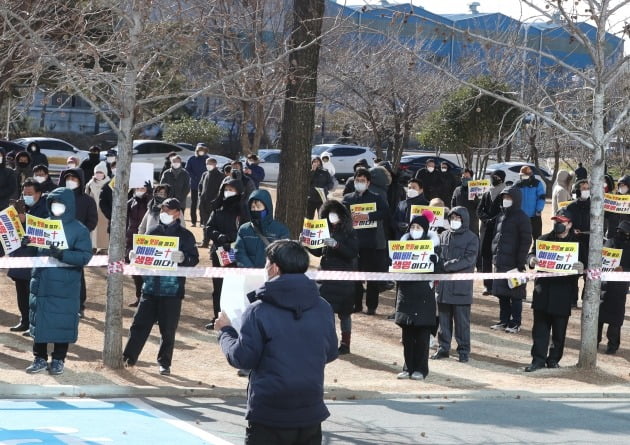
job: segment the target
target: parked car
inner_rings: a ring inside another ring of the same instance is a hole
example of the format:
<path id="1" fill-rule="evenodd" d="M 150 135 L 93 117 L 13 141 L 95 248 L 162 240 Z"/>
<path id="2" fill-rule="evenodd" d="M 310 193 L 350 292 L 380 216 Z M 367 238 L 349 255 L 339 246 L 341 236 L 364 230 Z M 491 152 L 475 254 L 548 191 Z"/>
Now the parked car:
<path id="1" fill-rule="evenodd" d="M 402 157 L 399 166 L 399 171 L 402 173 L 411 177 L 415 176 L 416 172 L 426 166 L 426 162 L 430 159 L 434 159 L 436 166 L 438 170 L 442 161 L 448 164 L 453 175 L 454 175 L 458 178 L 460 177 L 463 169 L 460 166 L 449 160 L 441 157 L 427 154 L 423 154 L 419 155 L 408 155 Z"/>
<path id="2" fill-rule="evenodd" d="M 503 170 L 506 174 L 505 182 L 509 185 L 518 182 L 520 179 L 520 170 L 522 166 L 527 166 L 531 167 L 534 173 L 535 177 L 541 181 L 546 191 L 546 185 L 545 180 L 549 181 L 552 179 L 552 175 L 546 170 L 535 166 L 534 164 L 525 162 L 505 162 L 488 165 L 486 168 L 485 176 L 490 176 L 495 170 Z"/>
<path id="3" fill-rule="evenodd" d="M 41 152 L 47 156 L 49 163 L 49 170 L 51 174 L 56 174 L 67 168 L 67 158 L 71 156 L 76 156 L 81 162 L 89 157 L 89 153 L 78 148 L 66 141 L 57 138 L 39 137 L 27 137 L 13 140 L 12 142 L 17 143 L 25 149 L 31 142 L 35 142 L 39 145 Z"/>
<path id="4" fill-rule="evenodd" d="M 190 156 L 190 151 L 175 144 L 154 140 L 134 140 L 133 144 L 132 161 L 139 162 L 146 162 L 154 164 L 154 172 L 158 174 L 160 173 L 164 164 L 165 158 L 170 152 L 174 152 L 182 157 L 182 161 L 186 161 Z M 111 149 L 118 151 L 118 147 L 114 145 Z M 101 152 L 102 157 L 105 155 L 106 151 Z"/>
<path id="5" fill-rule="evenodd" d="M 353 167 L 355 163 L 364 158 L 371 168 L 374 164 L 374 160 L 376 156 L 372 150 L 368 147 L 354 145 L 340 144 L 320 144 L 313 146 L 311 154 L 312 157 L 328 155 L 335 168 L 335 175 L 337 179 L 342 180 L 346 179 L 354 175 Z"/>
<path id="6" fill-rule="evenodd" d="M 195 145 L 183 142 L 179 142 L 174 145 L 176 145 L 180 146 L 180 147 L 191 151 L 194 152 L 196 147 Z"/>

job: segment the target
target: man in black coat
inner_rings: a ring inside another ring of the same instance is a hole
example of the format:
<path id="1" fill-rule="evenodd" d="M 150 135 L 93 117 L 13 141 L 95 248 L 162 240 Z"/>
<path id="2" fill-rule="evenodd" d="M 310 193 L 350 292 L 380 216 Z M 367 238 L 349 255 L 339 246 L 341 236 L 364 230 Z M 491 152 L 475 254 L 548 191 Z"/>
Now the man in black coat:
<path id="1" fill-rule="evenodd" d="M 450 195 L 446 201 L 441 197 L 445 196 L 446 182 L 447 177 L 439 170 L 436 170 L 435 162 L 432 158 L 426 161 L 426 167 L 417 171 L 415 177 L 421 180 L 424 186 L 424 193 L 427 199 L 430 200 L 434 198 L 441 198 L 446 203 L 450 202 Z"/>
<path id="2" fill-rule="evenodd" d="M 590 238 L 590 207 L 591 203 L 590 196 L 590 185 L 587 179 L 577 181 L 574 185 L 574 189 L 577 199 L 569 204 L 566 208 L 572 216 L 573 220 L 573 228 L 578 237 L 580 245 L 580 251 L 585 253 L 584 264 L 588 265 L 588 253 Z M 576 295 L 573 303 L 573 307 L 577 307 L 578 296 Z M 583 287 L 582 296 L 584 291 Z"/>
<path id="3" fill-rule="evenodd" d="M 94 168 L 101 162 L 100 157 L 101 148 L 98 146 L 93 146 L 89 148 L 89 157 L 81 162 L 80 167 L 84 173 L 84 178 L 92 178 L 94 174 Z"/>
<path id="4" fill-rule="evenodd" d="M 206 248 L 209 246 L 209 239 L 206 229 L 209 217 L 212 211 L 212 203 L 217 197 L 222 183 L 226 177 L 217 166 L 217 160 L 211 157 L 206 160 L 206 170 L 201 177 L 198 186 L 198 200 L 200 216 L 200 224 L 203 229 L 204 236 L 201 247 Z"/>
<path id="5" fill-rule="evenodd" d="M 532 339 L 533 343 L 531 350 L 532 360 L 531 364 L 525 368 L 525 372 L 532 372 L 545 367 L 552 368 L 558 368 L 563 352 L 568 322 L 571 312 L 571 304 L 574 298 L 577 298 L 579 274 L 583 272 L 584 264 L 577 259 L 573 266 L 578 274 L 571 274 L 566 276 L 539 278 L 535 279 L 532 305 L 533 313 Z M 578 238 L 572 227 L 572 215 L 565 209 L 560 209 L 556 216 L 552 217 L 555 223 L 552 231 L 539 237 L 538 240 L 561 242 L 578 242 Z M 534 268 L 538 261 L 536 255 L 536 242 L 529 256 L 529 267 Z M 583 253 L 580 249 L 579 258 L 584 258 Z M 551 346 L 549 346 L 550 333 L 552 341 Z"/>
<path id="6" fill-rule="evenodd" d="M 485 273 L 492 272 L 492 242 L 496 220 L 501 212 L 501 205 L 502 201 L 501 194 L 505 187 L 505 172 L 501 170 L 497 170 L 491 176 L 491 189 L 483 194 L 476 211 L 478 217 L 481 222 L 480 231 L 480 252 L 477 270 Z M 492 280 L 484 279 L 484 285 L 485 289 L 482 295 L 490 295 L 492 288 Z"/>
<path id="7" fill-rule="evenodd" d="M 411 208 L 415 205 L 421 205 L 428 206 L 429 202 L 424 195 L 423 184 L 418 178 L 413 178 L 408 181 L 407 187 L 406 199 L 399 202 L 393 216 L 393 223 L 396 239 L 400 239 L 408 230 L 411 219 Z"/>
<path id="8" fill-rule="evenodd" d="M 42 154 L 39 145 L 35 142 L 31 142 L 27 147 L 26 151 L 27 151 L 31 159 L 31 166 L 42 165 L 49 166 L 49 162 L 47 157 L 43 152 Z"/>
<path id="9" fill-rule="evenodd" d="M 9 202 L 16 190 L 17 186 L 17 180 L 13 169 L 7 167 L 6 161 L 7 161 L 4 148 L 0 148 L 0 210 L 4 209 L 9 206 Z"/>
<path id="10" fill-rule="evenodd" d="M 474 172 L 469 169 L 465 169 L 462 174 L 461 181 L 461 185 L 455 188 L 452 196 L 450 208 L 453 208 L 459 206 L 465 207 L 470 215 L 470 221 L 469 230 L 478 236 L 479 234 L 479 219 L 477 215 L 477 210 L 480 200 L 477 195 L 473 200 L 470 200 L 468 194 L 469 194 L 468 183 L 474 176 Z"/>

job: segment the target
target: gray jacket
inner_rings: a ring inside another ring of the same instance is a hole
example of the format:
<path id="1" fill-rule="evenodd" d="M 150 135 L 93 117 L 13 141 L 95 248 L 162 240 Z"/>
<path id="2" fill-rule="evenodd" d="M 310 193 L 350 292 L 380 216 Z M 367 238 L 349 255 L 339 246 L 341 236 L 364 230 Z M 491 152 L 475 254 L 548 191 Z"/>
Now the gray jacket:
<path id="1" fill-rule="evenodd" d="M 462 226 L 455 231 L 451 229 L 445 231 L 440 234 L 441 254 L 440 262 L 444 273 L 473 273 L 476 264 L 479 247 L 479 237 L 469 230 L 470 218 L 468 211 L 465 207 L 457 206 L 450 210 L 449 217 L 455 213 L 462 218 Z M 437 289 L 437 303 L 466 305 L 473 302 L 473 280 L 450 281 L 440 280 Z"/>

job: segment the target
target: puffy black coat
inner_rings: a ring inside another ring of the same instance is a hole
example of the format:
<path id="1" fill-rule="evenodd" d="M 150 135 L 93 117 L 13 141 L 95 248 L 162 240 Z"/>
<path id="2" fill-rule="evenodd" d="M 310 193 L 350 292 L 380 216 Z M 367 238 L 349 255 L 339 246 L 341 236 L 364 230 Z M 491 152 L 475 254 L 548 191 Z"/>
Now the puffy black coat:
<path id="1" fill-rule="evenodd" d="M 315 188 L 323 188 L 327 196 L 328 191 L 332 190 L 334 186 L 334 183 L 331 176 L 327 171 L 320 167 L 315 170 L 310 172 L 310 185 L 309 192 L 308 201 L 321 205 L 322 201 L 323 202 L 319 194 Z"/>
<path id="2" fill-rule="evenodd" d="M 241 225 L 249 220 L 249 215 L 241 205 L 241 195 L 236 195 L 226 199 L 222 199 L 220 206 L 213 211 L 210 216 L 206 226 L 207 236 L 212 242 L 211 255 L 216 255 L 216 250 L 221 246 L 226 250 L 230 250 L 230 244 L 236 241 L 238 230 Z M 224 186 L 222 186 L 220 193 L 222 193 Z"/>
<path id="3" fill-rule="evenodd" d="M 578 233 L 578 236 L 580 244 L 580 251 L 587 253 L 586 260 L 588 262 L 588 248 L 590 237 L 589 233 L 590 231 L 590 205 L 591 201 L 589 197 L 588 199 L 584 200 L 579 199 L 572 202 L 566 207 L 567 211 L 571 214 L 573 225 L 573 229 L 583 233 Z"/>
<path id="4" fill-rule="evenodd" d="M 352 222 L 348 210 L 339 202 L 335 200 L 329 200 L 321 207 L 320 218 L 327 218 L 330 212 L 335 213 L 340 217 L 340 221 L 335 225 L 329 224 L 330 235 L 339 243 L 334 247 L 325 247 L 308 251 L 315 256 L 321 256 L 320 269 L 325 270 L 356 271 L 358 267 L 357 259 L 359 250 L 356 231 L 352 227 Z M 335 281 L 331 280 L 325 280 L 320 283 L 320 294 L 332 307 L 335 313 L 344 315 L 352 313 L 355 293 L 355 282 L 346 280 Z"/>
<path id="5" fill-rule="evenodd" d="M 48 218 L 49 216 L 48 208 L 46 202 L 46 196 L 42 195 L 38 201 L 31 207 L 27 209 L 26 213 L 40 218 Z M 6 275 L 13 279 L 27 280 L 31 280 L 31 268 L 10 268 Z M 21 257 L 36 256 L 36 249 L 33 247 L 21 247 L 10 254 L 9 257 Z"/>
<path id="6" fill-rule="evenodd" d="M 602 302 L 600 306 L 599 317 L 599 322 L 608 323 L 615 326 L 622 326 L 625 318 L 626 297 L 628 292 L 629 286 L 629 282 L 604 282 L 602 285 Z M 607 247 L 623 249 L 621 261 L 621 266 L 624 272 L 630 271 L 630 241 L 622 240 L 616 237 L 607 241 L 605 245 Z"/>
<path id="7" fill-rule="evenodd" d="M 468 200 L 468 195 L 469 191 L 467 186 L 461 185 L 456 187 L 453 193 L 450 207 L 453 208 L 459 206 L 465 207 L 467 209 L 470 220 L 469 228 L 475 235 L 479 235 L 479 219 L 477 215 L 477 210 L 480 200 L 477 196 L 474 200 Z"/>
<path id="8" fill-rule="evenodd" d="M 482 196 L 477 208 L 477 215 L 481 223 L 480 228 L 480 248 L 483 255 L 491 255 L 492 251 L 492 241 L 496 224 L 496 220 L 501 213 L 501 194 L 497 195 L 495 199 L 492 199 L 491 191 L 487 191 Z M 503 182 L 499 186 L 502 190 L 504 186 Z"/>
<path id="9" fill-rule="evenodd" d="M 32 143 L 28 145 L 27 150 L 31 159 L 31 166 L 43 165 L 47 167 L 49 166 L 49 162 L 47 156 L 43 153 L 41 153 L 40 146 L 36 143 Z"/>
<path id="10" fill-rule="evenodd" d="M 515 187 L 510 187 L 503 190 L 502 195 L 511 195 L 513 202 L 512 206 L 503 210 L 498 218 L 492 243 L 493 263 L 497 272 L 506 272 L 515 268 L 524 271 L 528 253 L 532 240 L 532 232 L 530 219 L 521 208 L 521 190 Z M 492 293 L 497 296 L 506 296 L 524 299 L 526 295 L 526 286 L 523 285 L 510 289 L 506 279 L 493 280 Z"/>
<path id="11" fill-rule="evenodd" d="M 460 216 L 462 220 L 462 225 L 456 232 L 450 229 L 440 233 L 440 261 L 441 269 L 447 273 L 473 273 L 477 259 L 479 247 L 479 238 L 469 228 L 470 217 L 466 207 L 457 206 L 450 210 L 449 215 L 455 214 Z M 473 303 L 473 280 L 449 281 L 439 281 L 437 289 L 437 302 L 441 303 L 462 305 Z"/>
<path id="12" fill-rule="evenodd" d="M 61 175 L 59 182 L 59 187 L 65 187 L 66 181 L 66 176 L 71 172 L 80 179 L 79 186 L 74 191 L 76 207 L 76 219 L 86 226 L 90 232 L 94 230 L 98 223 L 97 205 L 94 199 L 85 193 L 85 182 L 82 169 L 78 168 L 66 169 Z"/>
<path id="13" fill-rule="evenodd" d="M 5 150 L 0 147 L 0 158 L 1 156 L 0 165 L 0 210 L 4 209 L 9 206 L 9 202 L 16 190 L 17 182 L 14 170 L 7 167 L 6 160 Z"/>

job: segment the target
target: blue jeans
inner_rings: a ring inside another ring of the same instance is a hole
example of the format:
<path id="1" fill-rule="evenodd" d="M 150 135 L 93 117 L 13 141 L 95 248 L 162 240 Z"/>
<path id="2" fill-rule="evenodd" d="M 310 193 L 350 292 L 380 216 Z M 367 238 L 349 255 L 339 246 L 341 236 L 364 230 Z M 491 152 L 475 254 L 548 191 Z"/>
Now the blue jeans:
<path id="1" fill-rule="evenodd" d="M 514 298 L 506 296 L 499 296 L 500 312 L 500 322 L 508 327 L 521 326 L 522 304 L 522 299 L 518 298 Z"/>

